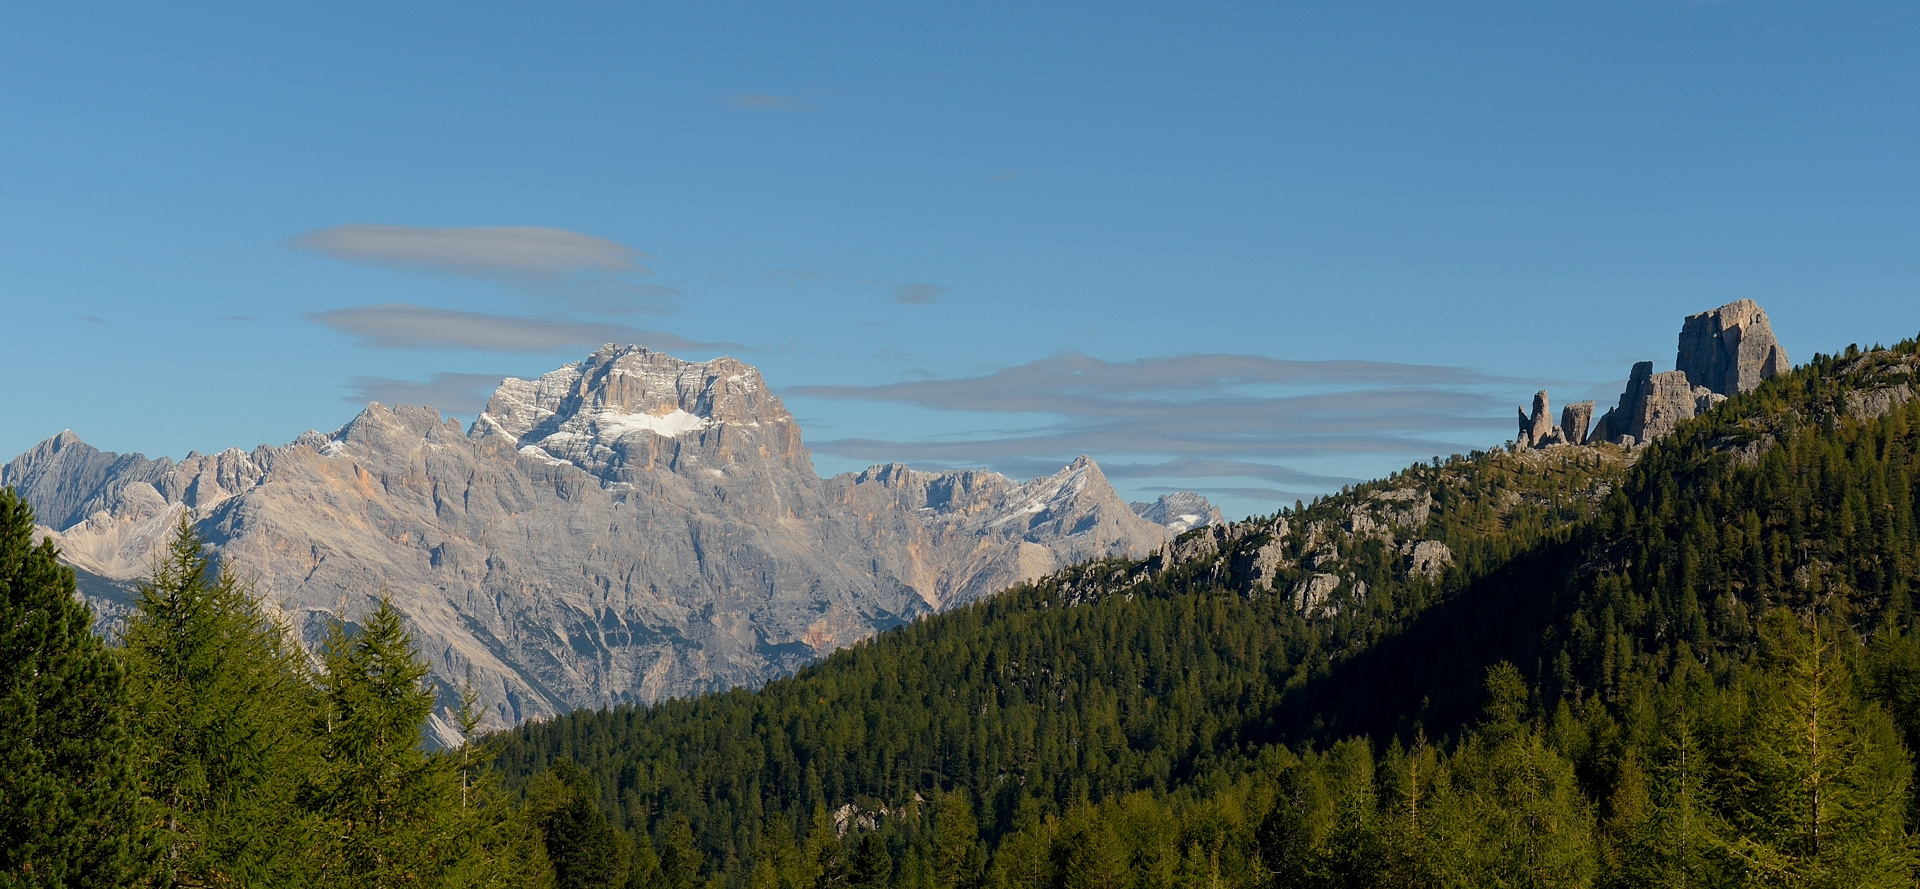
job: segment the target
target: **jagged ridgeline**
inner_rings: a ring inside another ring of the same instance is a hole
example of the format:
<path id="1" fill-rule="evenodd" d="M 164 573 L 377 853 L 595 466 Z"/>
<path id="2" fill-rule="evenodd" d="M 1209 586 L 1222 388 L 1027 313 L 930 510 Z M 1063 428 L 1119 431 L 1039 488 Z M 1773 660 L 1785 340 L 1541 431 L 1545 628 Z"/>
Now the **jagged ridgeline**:
<path id="1" fill-rule="evenodd" d="M 1659 747 L 1662 720 L 1652 703 L 1676 677 L 1725 689 L 1757 687 L 1765 619 L 1791 612 L 1836 634 L 1848 662 L 1864 638 L 1897 639 L 1911 626 L 1920 544 L 1913 517 L 1920 466 L 1920 406 L 1911 398 L 1920 362 L 1911 340 L 1891 349 L 1847 350 L 1716 400 L 1653 445 L 1526 446 L 1436 460 L 1266 518 L 1190 531 L 1148 558 L 1093 561 L 883 635 L 761 689 L 568 715 L 506 734 L 501 767 L 522 780 L 563 756 L 586 767 L 619 823 L 660 843 L 693 844 L 708 873 L 735 885 L 812 882 L 827 838 L 877 835 L 902 869 L 937 860 L 940 833 L 964 808 L 1001 878 L 1030 863 L 1034 875 L 1055 874 L 1075 854 L 1070 828 L 1111 839 L 1153 822 L 1175 835 L 1174 867 L 1208 866 L 1244 885 L 1268 883 L 1279 805 L 1303 750 L 1361 736 L 1366 806 L 1377 792 L 1372 756 L 1390 744 L 1459 745 L 1454 775 L 1475 775 L 1471 753 L 1526 737 L 1526 714 L 1601 728 L 1552 736 L 1582 750 L 1567 802 L 1590 836 L 1622 812 L 1617 801 Z M 1872 686 L 1911 745 L 1920 735 L 1920 695 Z M 1472 734 L 1487 699 L 1488 669 L 1504 661 L 1519 668 L 1491 722 Z M 1579 860 L 1587 883 L 1606 854 L 1588 849 Z"/>

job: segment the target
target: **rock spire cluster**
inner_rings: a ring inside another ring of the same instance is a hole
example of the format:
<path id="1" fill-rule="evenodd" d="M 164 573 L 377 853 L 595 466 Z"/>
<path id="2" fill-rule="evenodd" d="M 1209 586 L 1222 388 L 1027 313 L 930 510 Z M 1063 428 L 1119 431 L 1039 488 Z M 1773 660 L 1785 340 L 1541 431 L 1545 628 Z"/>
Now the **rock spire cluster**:
<path id="1" fill-rule="evenodd" d="M 1520 410 L 1518 447 L 1541 448 L 1562 444 L 1582 445 L 1604 442 L 1631 447 L 1663 438 L 1684 421 L 1704 413 L 1727 398 L 1756 388 L 1761 381 L 1791 368 L 1785 351 L 1774 335 L 1765 311 L 1754 301 L 1742 299 L 1707 312 L 1686 316 L 1679 337 L 1675 370 L 1655 373 L 1651 361 L 1636 362 L 1618 403 L 1595 421 L 1593 401 L 1566 405 L 1558 425 L 1550 424 L 1548 394 L 1544 389 L 1535 395 L 1532 413 Z"/>

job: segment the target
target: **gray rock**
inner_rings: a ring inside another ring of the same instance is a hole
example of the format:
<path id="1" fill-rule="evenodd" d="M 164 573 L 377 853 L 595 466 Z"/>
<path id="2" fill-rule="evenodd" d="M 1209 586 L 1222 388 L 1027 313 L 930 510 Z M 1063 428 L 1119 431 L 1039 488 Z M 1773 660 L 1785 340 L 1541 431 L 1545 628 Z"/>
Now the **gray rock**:
<path id="1" fill-rule="evenodd" d="M 1181 491 L 1162 495 L 1152 502 L 1133 502 L 1128 504 L 1135 514 L 1148 521 L 1164 526 L 1174 533 L 1179 534 L 1196 527 L 1222 524 L 1224 519 L 1218 508 L 1214 506 L 1203 496 L 1191 491 Z"/>
<path id="2" fill-rule="evenodd" d="M 1913 393 L 1910 385 L 1904 383 L 1846 392 L 1847 415 L 1857 420 L 1868 420 L 1883 416 L 1913 399 Z"/>
<path id="3" fill-rule="evenodd" d="M 1649 442 L 1663 438 L 1681 423 L 1697 415 L 1699 399 L 1684 373 L 1676 370 L 1636 378 L 1642 383 L 1635 401 L 1636 408 L 1631 417 L 1632 424 L 1627 431 L 1638 441 Z"/>
<path id="4" fill-rule="evenodd" d="M 1544 446 L 1551 432 L 1552 421 L 1547 390 L 1539 390 L 1533 400 L 1533 407 L 1526 441 L 1531 446 Z"/>
<path id="5" fill-rule="evenodd" d="M 1298 581 L 1291 592 L 1292 606 L 1304 616 L 1313 617 L 1332 611 L 1330 599 L 1340 583 L 1340 577 L 1334 574 L 1322 573 L 1314 573 Z"/>
<path id="6" fill-rule="evenodd" d="M 1409 576 L 1421 576 L 1431 579 L 1437 579 L 1454 560 L 1450 549 L 1442 542 L 1430 540 L 1409 541 L 1401 547 L 1401 553 L 1408 557 L 1407 568 Z"/>
<path id="7" fill-rule="evenodd" d="M 1244 565 L 1236 566 L 1236 574 L 1244 578 L 1250 590 L 1269 591 L 1273 589 L 1275 580 L 1281 569 L 1291 565 L 1285 558 L 1285 547 L 1282 539 L 1277 538 L 1260 546 L 1247 556 Z"/>
<path id="8" fill-rule="evenodd" d="M 489 727 L 624 701 L 643 702 L 760 682 L 892 626 L 1090 557 L 1151 552 L 1172 537 L 1167 528 L 1141 519 L 1116 495 L 1094 462 L 1083 457 L 1053 476 L 1020 483 L 985 471 L 926 473 L 893 464 L 823 480 L 815 473 L 795 422 L 753 368 L 728 358 L 694 364 L 642 349 L 610 347 L 535 380 L 506 380 L 469 431 L 427 409 L 374 404 L 333 434 L 309 433 L 285 446 L 168 461 L 104 454 L 64 432 L 0 469 L 0 483 L 19 486 L 71 563 L 111 582 L 142 577 L 179 516 L 188 514 L 213 544 L 221 569 L 251 580 L 308 641 L 342 608 L 357 614 L 384 592 L 401 608 L 442 689 L 454 689 L 470 673 L 490 708 Z"/>
<path id="9" fill-rule="evenodd" d="M 1568 404 L 1563 407 L 1559 426 L 1567 443 L 1578 445 L 1586 443 L 1595 405 L 1594 401 L 1584 401 Z"/>
<path id="10" fill-rule="evenodd" d="M 1742 299 L 1710 311 L 1686 317 L 1679 337 L 1676 366 L 1694 386 L 1704 387 L 1723 396 L 1731 396 L 1754 389 L 1763 380 L 1791 369 L 1787 355 L 1773 334 L 1765 311 L 1752 300 Z"/>

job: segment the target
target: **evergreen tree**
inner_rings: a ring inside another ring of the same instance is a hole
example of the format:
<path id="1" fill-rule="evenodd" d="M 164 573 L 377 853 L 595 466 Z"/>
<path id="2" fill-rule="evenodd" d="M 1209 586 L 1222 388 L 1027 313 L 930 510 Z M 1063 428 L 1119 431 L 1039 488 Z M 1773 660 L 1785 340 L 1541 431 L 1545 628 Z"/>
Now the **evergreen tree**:
<path id="1" fill-rule="evenodd" d="M 560 760 L 530 791 L 530 808 L 540 829 L 555 878 L 556 889 L 603 889 L 625 885 L 630 870 L 632 841 L 610 824 L 599 806 L 597 789 L 590 776 L 569 760 Z"/>
<path id="2" fill-rule="evenodd" d="M 248 591 L 214 568 L 190 522 L 183 517 L 149 580 L 143 583 L 123 636 L 145 822 L 151 827 L 151 871 L 156 884 L 298 882 L 306 841 L 303 819 L 292 803 L 294 791 L 319 763 L 307 731 L 315 703 L 304 657 L 281 626 L 265 615 Z"/>
<path id="3" fill-rule="evenodd" d="M 704 866 L 704 857 L 698 848 L 689 820 L 681 815 L 675 815 L 670 820 L 664 835 L 660 856 L 660 868 L 665 889 L 696 889 L 701 883 L 701 873 Z M 838 850 L 837 842 L 833 847 Z"/>
<path id="4" fill-rule="evenodd" d="M 1850 667 L 1831 627 L 1814 618 L 1800 619 L 1783 610 L 1770 613 L 1763 625 L 1770 670 L 1755 689 L 1747 738 L 1742 744 L 1729 803 L 1737 834 L 1728 848 L 1753 880 L 1821 887 L 1910 886 L 1916 861 L 1913 839 L 1905 831 L 1905 813 L 1912 768 L 1891 721 L 1882 710 L 1859 699 Z"/>
<path id="5" fill-rule="evenodd" d="M 1657 886 L 1692 889 L 1729 885 L 1733 877 L 1722 854 L 1729 833 L 1715 810 L 1715 798 L 1709 779 L 1713 770 L 1706 748 L 1701 744 L 1689 713 L 1682 709 L 1667 715 L 1653 779 L 1642 804 L 1647 808 L 1624 826 L 1624 848 L 1616 886 Z"/>
<path id="6" fill-rule="evenodd" d="M 336 622 L 322 652 L 322 708 L 318 731 L 323 763 L 306 791 L 307 802 L 322 819 L 325 841 L 316 845 L 323 879 L 340 886 L 384 887 L 437 882 L 452 862 L 447 859 L 455 838 L 443 833 L 441 818 L 460 791 L 448 759 L 431 757 L 422 749 L 422 731 L 435 697 L 424 681 L 428 667 L 418 659 L 400 615 L 384 598 L 356 633 L 349 633 L 343 622 Z"/>
<path id="7" fill-rule="evenodd" d="M 32 508 L 11 489 L 0 489 L 0 887 L 116 887 L 126 885 L 135 788 L 127 757 L 123 672 L 121 666 L 92 631 L 92 612 L 77 597 L 74 573 L 57 562 L 57 550 L 49 540 L 35 547 Z"/>
<path id="8" fill-rule="evenodd" d="M 942 889 L 976 889 L 982 876 L 984 861 L 979 842 L 978 825 L 966 793 L 950 790 L 937 796 L 934 811 L 933 840 L 933 869 L 935 885 Z"/>
<path id="9" fill-rule="evenodd" d="M 862 835 L 857 845 L 849 875 L 849 885 L 855 889 L 886 889 L 890 886 L 893 873 L 893 860 L 885 842 L 877 832 L 869 832 Z"/>

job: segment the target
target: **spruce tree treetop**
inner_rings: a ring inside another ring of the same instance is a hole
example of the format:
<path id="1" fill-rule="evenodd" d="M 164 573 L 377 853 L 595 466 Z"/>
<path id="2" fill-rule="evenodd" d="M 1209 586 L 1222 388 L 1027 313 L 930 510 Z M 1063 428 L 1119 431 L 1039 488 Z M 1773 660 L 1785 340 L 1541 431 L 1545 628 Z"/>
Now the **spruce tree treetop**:
<path id="1" fill-rule="evenodd" d="M 50 541 L 33 545 L 33 509 L 11 489 L 0 489 L 0 887 L 114 887 L 125 883 L 135 790 L 126 754 L 123 670 L 92 630 L 93 614 L 77 597 L 74 572 L 57 562 L 57 551 Z"/>

